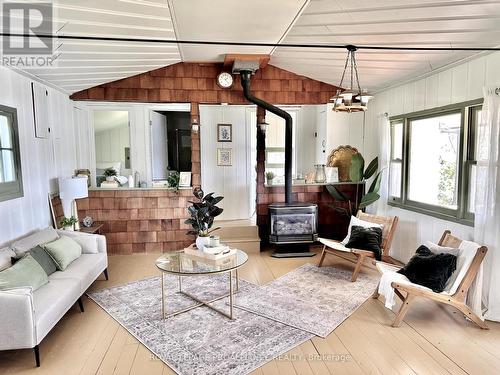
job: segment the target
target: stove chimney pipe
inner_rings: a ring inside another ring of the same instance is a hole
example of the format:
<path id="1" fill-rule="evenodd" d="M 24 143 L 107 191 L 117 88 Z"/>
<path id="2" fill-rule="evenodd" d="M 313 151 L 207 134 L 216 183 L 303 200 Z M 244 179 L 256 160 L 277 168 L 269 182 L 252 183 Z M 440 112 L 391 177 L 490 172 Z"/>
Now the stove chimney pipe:
<path id="1" fill-rule="evenodd" d="M 292 128 L 292 118 L 289 113 L 261 99 L 254 97 L 250 91 L 250 86 L 252 71 L 250 70 L 241 70 L 239 71 L 241 78 L 241 83 L 243 90 L 243 94 L 248 101 L 257 105 L 284 119 L 285 121 L 285 204 L 292 204 Z"/>

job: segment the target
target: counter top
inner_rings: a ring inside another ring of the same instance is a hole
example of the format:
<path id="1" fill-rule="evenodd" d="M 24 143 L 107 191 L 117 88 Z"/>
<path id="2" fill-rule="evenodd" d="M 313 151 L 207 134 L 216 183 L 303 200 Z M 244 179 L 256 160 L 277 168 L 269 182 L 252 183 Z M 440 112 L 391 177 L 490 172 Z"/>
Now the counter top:
<path id="1" fill-rule="evenodd" d="M 162 186 L 158 187 L 124 187 L 112 188 L 90 187 L 87 189 L 90 191 L 122 191 L 131 190 L 140 191 L 145 190 L 143 191 L 150 190 L 175 190 L 174 188 L 170 187 L 165 187 Z M 193 187 L 179 187 L 179 190 L 189 190 L 193 189 Z"/>
<path id="2" fill-rule="evenodd" d="M 325 183 L 293 183 L 292 185 L 293 187 L 300 186 L 300 187 L 305 186 L 316 186 L 337 185 L 346 185 L 361 184 L 365 184 L 365 180 L 357 183 L 353 182 L 345 182 Z M 276 187 L 285 187 L 284 183 L 273 184 L 269 184 L 265 183 L 264 186 L 269 188 Z"/>

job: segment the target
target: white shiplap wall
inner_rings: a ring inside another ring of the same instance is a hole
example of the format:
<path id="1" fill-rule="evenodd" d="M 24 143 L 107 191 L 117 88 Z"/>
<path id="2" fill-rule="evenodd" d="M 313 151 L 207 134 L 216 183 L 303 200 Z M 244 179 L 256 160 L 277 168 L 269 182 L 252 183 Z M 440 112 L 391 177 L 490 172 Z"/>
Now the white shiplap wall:
<path id="1" fill-rule="evenodd" d="M 371 158 L 379 154 L 380 146 L 377 118 L 386 112 L 391 117 L 396 115 L 434 108 L 460 102 L 482 98 L 482 89 L 485 84 L 500 83 L 500 51 L 471 60 L 421 79 L 377 93 L 366 114 L 365 146 L 364 159 Z M 382 204 L 378 209 L 384 214 L 400 216 L 400 223 L 392 247 L 392 254 L 396 259 L 407 261 L 413 254 L 418 245 L 428 240 L 437 241 L 445 229 L 449 229 L 457 235 L 466 239 L 471 239 L 473 235 L 473 228 L 390 206 Z"/>
<path id="2" fill-rule="evenodd" d="M 2 88 L 0 92 L 0 104 L 12 107 L 17 109 L 24 194 L 21 198 L 0 202 L 0 244 L 4 244 L 33 230 L 51 225 L 48 203 L 48 193 L 57 190 L 57 177 L 71 176 L 76 166 L 76 158 L 73 119 L 73 106 L 67 95 L 48 87 L 49 93 L 49 117 L 51 132 L 48 139 L 35 138 L 31 94 L 30 79 L 4 67 L 0 67 L 0 81 Z"/>

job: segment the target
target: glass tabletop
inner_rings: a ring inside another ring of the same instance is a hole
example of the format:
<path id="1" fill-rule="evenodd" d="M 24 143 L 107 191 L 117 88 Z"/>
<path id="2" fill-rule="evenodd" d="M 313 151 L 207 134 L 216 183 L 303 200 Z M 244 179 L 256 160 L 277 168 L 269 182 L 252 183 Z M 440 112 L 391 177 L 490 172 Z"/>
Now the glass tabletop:
<path id="1" fill-rule="evenodd" d="M 246 263 L 248 259 L 248 255 L 244 252 L 240 250 L 236 250 L 236 253 L 221 259 L 213 260 L 187 254 L 182 251 L 164 254 L 157 259 L 155 263 L 156 265 L 161 271 L 174 274 L 185 275 L 200 275 L 224 272 L 239 268 Z"/>

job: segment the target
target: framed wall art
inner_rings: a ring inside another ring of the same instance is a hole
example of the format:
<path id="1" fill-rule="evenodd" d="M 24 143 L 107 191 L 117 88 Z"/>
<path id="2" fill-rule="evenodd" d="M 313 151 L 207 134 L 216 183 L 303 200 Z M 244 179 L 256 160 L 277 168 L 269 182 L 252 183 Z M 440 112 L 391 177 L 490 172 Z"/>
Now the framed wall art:
<path id="1" fill-rule="evenodd" d="M 218 124 L 217 127 L 217 141 L 220 142 L 232 142 L 232 124 Z"/>
<path id="2" fill-rule="evenodd" d="M 228 148 L 218 148 L 217 151 L 217 165 L 220 166 L 232 166 L 232 149 Z"/>

